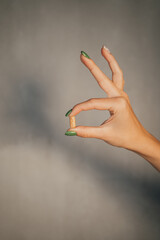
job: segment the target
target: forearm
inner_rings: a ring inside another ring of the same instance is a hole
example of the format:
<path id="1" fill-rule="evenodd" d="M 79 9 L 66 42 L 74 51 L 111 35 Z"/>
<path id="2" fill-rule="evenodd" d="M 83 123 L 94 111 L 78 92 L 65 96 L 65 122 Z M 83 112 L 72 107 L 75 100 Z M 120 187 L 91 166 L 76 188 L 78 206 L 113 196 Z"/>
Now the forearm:
<path id="1" fill-rule="evenodd" d="M 135 152 L 141 156 L 145 159 L 151 164 L 159 171 L 160 171 L 160 140 L 159 142 L 156 138 L 146 131 L 145 132 L 139 139 L 135 145 L 131 150 Z"/>

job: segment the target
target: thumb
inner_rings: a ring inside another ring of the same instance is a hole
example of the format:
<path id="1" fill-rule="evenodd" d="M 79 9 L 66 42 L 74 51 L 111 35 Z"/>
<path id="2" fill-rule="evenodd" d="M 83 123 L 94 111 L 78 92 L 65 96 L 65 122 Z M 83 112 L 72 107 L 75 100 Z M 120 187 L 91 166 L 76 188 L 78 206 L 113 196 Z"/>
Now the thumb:
<path id="1" fill-rule="evenodd" d="M 102 136 L 102 128 L 98 127 L 81 126 L 80 126 L 75 127 L 77 128 L 71 128 L 67 131 L 76 132 L 76 135 L 81 137 L 88 138 L 101 138 Z"/>

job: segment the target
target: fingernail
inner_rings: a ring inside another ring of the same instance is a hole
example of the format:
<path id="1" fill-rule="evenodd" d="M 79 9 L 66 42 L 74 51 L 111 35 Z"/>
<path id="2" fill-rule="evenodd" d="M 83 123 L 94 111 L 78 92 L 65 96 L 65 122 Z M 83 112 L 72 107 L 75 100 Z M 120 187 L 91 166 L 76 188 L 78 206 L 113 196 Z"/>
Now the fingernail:
<path id="1" fill-rule="evenodd" d="M 69 116 L 72 111 L 72 109 L 70 109 L 65 115 L 67 118 Z"/>
<path id="2" fill-rule="evenodd" d="M 77 135 L 77 133 L 73 131 L 67 131 L 66 130 L 65 135 L 69 136 L 73 136 Z"/>
<path id="3" fill-rule="evenodd" d="M 86 58 L 91 59 L 88 55 L 88 54 L 83 51 L 81 51 L 81 54 L 86 57 Z"/>
<path id="4" fill-rule="evenodd" d="M 104 45 L 103 44 L 103 48 L 109 52 L 110 54 L 110 50 Z"/>

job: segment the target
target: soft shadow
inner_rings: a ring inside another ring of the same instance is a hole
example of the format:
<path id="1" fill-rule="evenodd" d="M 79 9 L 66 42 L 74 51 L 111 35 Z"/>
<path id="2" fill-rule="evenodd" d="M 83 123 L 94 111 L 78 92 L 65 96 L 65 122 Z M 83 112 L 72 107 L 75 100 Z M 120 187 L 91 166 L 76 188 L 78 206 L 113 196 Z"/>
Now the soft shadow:
<path id="1" fill-rule="evenodd" d="M 136 177 L 125 170 L 112 164 L 112 159 L 107 160 L 105 159 L 99 159 L 98 153 L 93 155 L 91 152 L 86 153 L 81 149 L 74 148 L 63 139 L 63 140 L 57 135 L 54 129 L 54 123 L 51 124 L 46 114 L 45 109 L 47 106 L 47 92 L 41 81 L 36 78 L 30 77 L 23 77 L 13 81 L 10 90 L 10 96 L 9 94 L 5 110 L 5 124 L 8 128 L 4 130 L 4 136 L 1 140 L 1 142 L 12 143 L 16 144 L 17 141 L 24 141 L 31 138 L 34 139 L 42 138 L 46 141 L 49 147 L 53 147 L 54 141 L 67 152 L 72 152 L 74 157 L 69 161 L 79 161 L 80 166 L 83 162 L 83 166 L 89 167 L 93 174 L 104 188 L 110 195 L 111 192 L 115 196 L 121 198 L 122 202 L 129 202 L 130 206 L 141 211 L 150 222 L 154 222 L 156 229 L 158 229 L 158 224 L 160 221 L 160 208 L 159 204 L 160 200 L 160 191 L 159 182 L 154 181 L 147 181 L 142 177 Z M 147 204 L 143 204 L 143 199 L 145 199 Z M 157 206 L 151 208 L 148 206 Z M 76 158 L 77 155 L 81 157 Z"/>
<path id="2" fill-rule="evenodd" d="M 10 89 L 7 103 L 5 107 L 5 125 L 7 126 L 6 133 L 6 137 L 5 142 L 9 141 L 11 143 L 19 140 L 24 141 L 27 139 L 32 138 L 34 139 L 41 138 L 51 143 L 54 138 L 54 129 L 51 125 L 47 116 L 45 112 L 47 105 L 47 93 L 45 87 L 42 83 L 43 82 L 36 78 L 23 76 L 23 77 L 18 79 L 14 79 Z"/>

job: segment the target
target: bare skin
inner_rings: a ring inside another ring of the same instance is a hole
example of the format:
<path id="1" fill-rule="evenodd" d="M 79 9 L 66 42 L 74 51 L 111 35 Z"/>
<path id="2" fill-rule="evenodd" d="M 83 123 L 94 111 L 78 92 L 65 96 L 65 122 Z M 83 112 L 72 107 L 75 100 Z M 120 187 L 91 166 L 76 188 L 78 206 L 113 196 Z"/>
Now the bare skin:
<path id="1" fill-rule="evenodd" d="M 104 47 L 101 48 L 101 53 L 108 63 L 112 72 L 112 81 L 107 77 L 94 62 L 93 60 L 86 57 L 81 54 L 80 58 L 82 62 L 90 71 L 98 83 L 101 88 L 105 91 L 108 97 L 104 98 L 93 98 L 81 103 L 75 105 L 72 110 L 71 114 L 68 116 L 75 116 L 81 112 L 94 109 L 99 110 L 108 110 L 110 113 L 110 118 L 105 121 L 99 126 L 95 127 L 81 126 L 77 126 L 76 128 L 68 129 L 68 131 L 73 131 L 77 133 L 77 136 L 88 138 L 97 138 L 105 141 L 105 142 L 114 146 L 121 147 L 135 152 L 141 156 L 154 166 L 160 172 L 160 143 L 157 139 L 144 129 L 144 128 L 137 118 L 131 106 L 129 98 L 127 94 L 123 91 L 124 83 L 123 73 L 119 65 L 113 55 Z"/>

